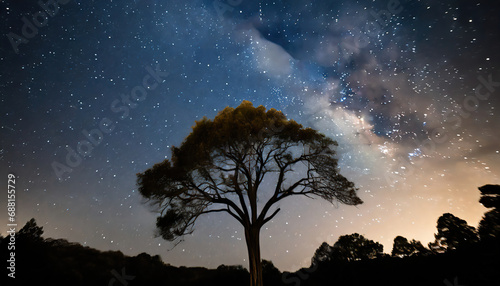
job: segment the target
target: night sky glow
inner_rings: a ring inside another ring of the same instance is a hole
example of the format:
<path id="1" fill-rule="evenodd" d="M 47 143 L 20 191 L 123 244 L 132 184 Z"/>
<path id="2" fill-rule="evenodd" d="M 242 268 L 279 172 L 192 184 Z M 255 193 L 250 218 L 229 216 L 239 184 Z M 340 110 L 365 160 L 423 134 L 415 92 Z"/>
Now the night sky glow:
<path id="1" fill-rule="evenodd" d="M 314 128 L 338 141 L 341 173 L 356 184 L 364 204 L 357 206 L 332 205 L 319 199 L 295 198 L 281 202 L 281 212 L 265 226 L 261 235 L 262 256 L 283 271 L 308 266 L 315 250 L 324 241 L 333 244 L 340 235 L 357 232 L 384 245 L 384 252 L 391 252 L 393 238 L 400 235 L 426 243 L 433 240 L 437 218 L 448 211 L 476 226 L 486 209 L 479 203 L 479 185 L 500 184 L 500 70 L 500 23 L 498 1 L 445 0 L 327 1 L 164 1 L 156 0 L 60 1 L 58 5 L 42 7 L 34 1 L 1 1 L 0 20 L 2 24 L 0 90 L 0 172 L 5 183 L 10 172 L 17 177 L 18 222 L 21 226 L 33 216 L 45 230 L 44 237 L 63 238 L 103 250 L 119 250 L 131 256 L 145 251 L 173 265 L 216 267 L 221 264 L 241 264 L 248 267 L 243 228 L 227 214 L 210 214 L 198 219 L 195 232 L 177 246 L 154 236 L 155 218 L 136 190 L 136 174 L 169 157 L 172 144 L 178 146 L 189 133 L 196 119 L 212 118 L 226 106 L 236 107 L 244 100 L 282 111 L 290 118 Z M 2 202 L 0 221 L 7 222 L 7 209 Z M 3 222 L 0 231 L 5 236 L 8 229 Z M 8 199 L 5 191 L 0 201 Z"/>

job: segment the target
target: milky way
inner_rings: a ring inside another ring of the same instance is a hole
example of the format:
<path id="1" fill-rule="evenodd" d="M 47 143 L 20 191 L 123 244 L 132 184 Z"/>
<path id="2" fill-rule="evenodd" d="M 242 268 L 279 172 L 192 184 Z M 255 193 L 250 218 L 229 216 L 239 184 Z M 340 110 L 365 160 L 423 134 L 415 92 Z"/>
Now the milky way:
<path id="1" fill-rule="evenodd" d="M 119 250 L 132 256 L 142 252 L 161 255 L 165 262 L 175 265 L 215 267 L 221 264 L 247 264 L 243 229 L 230 217 L 219 213 L 199 218 L 195 232 L 176 247 L 154 235 L 155 216 L 137 193 L 136 174 L 169 157 L 171 145 L 178 146 L 189 133 L 196 119 L 212 118 L 226 106 L 236 107 L 244 100 L 283 111 L 289 118 L 316 129 L 337 140 L 341 172 L 356 184 L 364 204 L 354 207 L 303 198 L 281 202 L 282 212 L 267 225 L 261 234 L 263 259 L 272 260 L 280 270 L 294 270 L 308 265 L 315 250 L 324 241 L 333 244 L 340 235 L 357 232 L 384 244 L 385 253 L 391 250 L 393 237 L 400 235 L 426 243 L 432 240 L 438 216 L 448 211 L 476 226 L 485 210 L 478 202 L 480 185 L 500 183 L 500 113 L 500 64 L 500 20 L 496 1 L 313 1 L 191 1 L 187 4 L 177 1 L 138 0 L 130 1 L 47 1 L 47 5 L 9 1 L 0 2 L 2 30 L 0 88 L 0 169 L 6 183 L 9 172 L 17 175 L 17 218 L 19 225 L 34 217 L 45 230 L 45 237 L 63 238 L 103 250 Z M 7 209 L 2 205 L 1 221 L 7 222 Z M 6 222 L 0 229 L 6 235 Z"/>

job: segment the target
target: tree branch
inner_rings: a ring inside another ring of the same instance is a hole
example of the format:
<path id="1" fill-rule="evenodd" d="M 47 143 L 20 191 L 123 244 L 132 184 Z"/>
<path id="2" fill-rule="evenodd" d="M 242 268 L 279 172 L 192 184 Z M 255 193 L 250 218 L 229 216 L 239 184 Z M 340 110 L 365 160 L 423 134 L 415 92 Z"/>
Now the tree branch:
<path id="1" fill-rule="evenodd" d="M 239 222 L 243 225 L 244 225 L 243 221 L 235 214 L 230 210 L 229 206 L 228 204 L 227 208 L 223 209 L 214 209 L 201 212 L 196 216 L 198 216 L 204 214 L 211 213 L 222 212 L 226 212 L 230 214 L 232 216 Z"/>
<path id="2" fill-rule="evenodd" d="M 280 210 L 280 208 L 277 209 L 268 217 L 262 221 L 262 225 L 261 226 L 265 224 L 273 218 Z"/>

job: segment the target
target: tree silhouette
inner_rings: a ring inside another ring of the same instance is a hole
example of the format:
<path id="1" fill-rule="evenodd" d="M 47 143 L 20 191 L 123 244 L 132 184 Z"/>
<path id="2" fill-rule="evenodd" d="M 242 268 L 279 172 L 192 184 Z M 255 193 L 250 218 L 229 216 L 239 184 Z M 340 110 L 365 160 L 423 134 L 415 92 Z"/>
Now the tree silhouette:
<path id="1" fill-rule="evenodd" d="M 160 213 L 156 223 L 160 235 L 166 240 L 175 241 L 184 235 L 192 232 L 196 219 L 206 213 L 225 212 L 237 220 L 244 228 L 245 236 L 249 258 L 251 285 L 262 285 L 262 272 L 259 238 L 261 227 L 272 219 L 281 209 L 273 207 L 280 201 L 291 196 L 319 197 L 331 202 L 336 200 L 349 205 L 362 204 L 361 199 L 357 195 L 355 185 L 340 174 L 333 147 L 338 146 L 335 141 L 310 128 L 306 128 L 292 120 L 288 120 L 281 112 L 274 109 L 267 110 L 262 106 L 255 108 L 250 101 L 243 101 L 238 108 L 227 107 L 212 120 L 204 118 L 196 123 L 191 132 L 184 140 L 180 147 L 172 147 L 172 157 L 137 175 L 140 194 L 150 200 Z M 262 194 L 261 185 L 265 177 L 275 179 L 275 185 L 266 196 Z"/>
<path id="2" fill-rule="evenodd" d="M 401 236 L 397 236 L 394 240 L 393 247 L 391 254 L 392 256 L 396 256 L 400 257 L 409 256 L 413 252 L 410 244 L 407 239 Z"/>
<path id="3" fill-rule="evenodd" d="M 351 261 L 367 259 L 372 259 L 383 253 L 383 245 L 377 242 L 368 239 L 357 233 L 352 234 L 340 236 L 336 243 L 333 246 L 332 251 L 332 255 L 343 260 Z"/>
<path id="4" fill-rule="evenodd" d="M 32 218 L 21 228 L 17 234 L 19 237 L 19 239 L 27 241 L 38 242 L 43 241 L 42 235 L 44 234 L 43 227 L 38 226 L 35 219 L 33 218 Z"/>
<path id="5" fill-rule="evenodd" d="M 263 280 L 265 285 L 281 285 L 281 273 L 278 268 L 276 268 L 272 262 L 264 259 L 262 261 L 262 266 Z"/>
<path id="6" fill-rule="evenodd" d="M 383 253 L 383 245 L 377 242 L 372 241 L 357 233 L 340 236 L 336 243 L 332 247 L 325 242 L 322 243 L 315 253 L 312 259 L 312 264 L 316 265 L 323 262 L 334 261 L 350 261 L 370 259 L 375 258 Z"/>
<path id="7" fill-rule="evenodd" d="M 429 248 L 430 248 L 436 252 L 442 252 L 445 250 L 452 250 L 464 247 L 466 247 L 478 242 L 478 237 L 476 231 L 474 227 L 468 225 L 466 221 L 459 218 L 449 213 L 445 213 L 438 219 L 437 224 L 437 234 L 435 234 L 435 242 L 429 244 Z"/>
<path id="8" fill-rule="evenodd" d="M 330 246 L 327 242 L 323 242 L 320 246 L 315 252 L 315 253 L 312 258 L 312 264 L 315 265 L 325 262 L 331 261 L 332 259 L 332 246 Z"/>
<path id="9" fill-rule="evenodd" d="M 480 203 L 484 205 L 486 208 L 490 208 L 491 210 L 485 213 L 482 219 L 479 224 L 478 231 L 480 237 L 482 241 L 492 241 L 496 239 L 500 239 L 500 185 L 485 185 L 479 188 L 481 194 Z"/>
<path id="10" fill-rule="evenodd" d="M 431 252 L 429 250 L 424 247 L 420 241 L 413 240 L 409 241 L 404 237 L 400 236 L 398 236 L 394 239 L 393 248 L 391 254 L 392 256 L 401 257 L 411 256 L 418 255 L 423 255 L 428 254 Z"/>

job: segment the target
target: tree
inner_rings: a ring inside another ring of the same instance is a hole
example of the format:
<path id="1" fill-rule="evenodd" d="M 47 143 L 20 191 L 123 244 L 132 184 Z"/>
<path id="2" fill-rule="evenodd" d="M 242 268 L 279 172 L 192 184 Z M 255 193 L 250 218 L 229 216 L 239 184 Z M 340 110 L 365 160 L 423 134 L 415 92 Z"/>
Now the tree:
<path id="1" fill-rule="evenodd" d="M 485 213 L 482 219 L 479 224 L 478 231 L 481 241 L 492 241 L 496 239 L 500 239 L 500 185 L 485 185 L 479 188 L 481 194 L 480 203 L 491 210 Z"/>
<path id="2" fill-rule="evenodd" d="M 281 273 L 278 268 L 276 268 L 272 262 L 264 259 L 262 261 L 262 266 L 263 280 L 265 285 L 282 285 L 282 279 Z"/>
<path id="3" fill-rule="evenodd" d="M 443 252 L 443 250 L 454 250 L 459 248 L 466 247 L 478 242 L 478 238 L 477 233 L 474 227 L 468 225 L 466 221 L 459 218 L 449 213 L 445 213 L 438 219 L 437 224 L 437 234 L 435 234 L 435 242 L 429 244 L 429 247 L 436 252 Z"/>
<path id="4" fill-rule="evenodd" d="M 419 255 L 424 255 L 430 253 L 430 251 L 424 247 L 420 241 L 413 240 L 409 241 L 404 237 L 400 236 L 398 236 L 394 239 L 393 248 L 391 254 L 392 256 L 401 257 Z"/>
<path id="5" fill-rule="evenodd" d="M 42 235 L 44 234 L 43 227 L 38 226 L 35 219 L 33 218 L 32 218 L 20 229 L 17 235 L 18 235 L 21 240 L 23 240 L 35 242 L 39 242 L 43 241 Z"/>
<path id="6" fill-rule="evenodd" d="M 315 252 L 315 253 L 312 258 L 312 265 L 316 265 L 325 262 L 331 261 L 332 259 L 332 246 L 330 246 L 327 242 L 323 242 L 320 246 Z"/>
<path id="7" fill-rule="evenodd" d="M 408 256 L 412 253 L 412 249 L 407 239 L 401 236 L 397 236 L 394 240 L 393 247 L 391 254 L 392 256 L 396 256 L 401 257 Z"/>
<path id="8" fill-rule="evenodd" d="M 336 259 L 351 261 L 368 259 L 372 259 L 383 253 L 383 245 L 377 242 L 368 239 L 357 233 L 352 234 L 340 236 L 336 243 L 333 245 L 332 252 L 332 256 Z"/>
<path id="9" fill-rule="evenodd" d="M 382 254 L 384 246 L 377 242 L 372 241 L 357 233 L 353 234 L 340 236 L 336 243 L 332 246 L 325 242 L 322 243 L 315 253 L 312 259 L 312 264 L 317 265 L 324 262 L 333 261 L 351 261 L 369 259 L 375 258 Z"/>
<path id="10" fill-rule="evenodd" d="M 180 147 L 172 147 L 170 160 L 165 160 L 142 173 L 137 174 L 137 181 L 141 195 L 150 201 L 160 213 L 156 223 L 159 233 L 165 240 L 178 241 L 183 235 L 191 233 L 197 218 L 204 214 L 224 211 L 243 225 L 249 258 L 249 266 L 252 286 L 262 285 L 262 272 L 259 237 L 262 226 L 274 218 L 280 210 L 275 204 L 286 198 L 294 196 L 319 197 L 331 202 L 336 201 L 349 205 L 357 205 L 363 203 L 357 195 L 355 185 L 339 173 L 335 150 L 337 142 L 310 128 L 306 128 L 292 120 L 288 120 L 281 112 L 274 109 L 267 110 L 262 106 L 255 108 L 250 101 L 244 101 L 236 108 L 227 107 L 212 120 L 204 118 L 196 123 L 191 132 L 184 140 Z M 275 180 L 275 186 L 265 195 L 261 187 L 264 178 Z"/>

